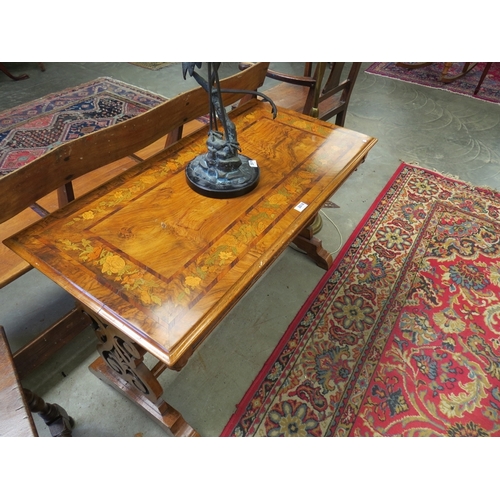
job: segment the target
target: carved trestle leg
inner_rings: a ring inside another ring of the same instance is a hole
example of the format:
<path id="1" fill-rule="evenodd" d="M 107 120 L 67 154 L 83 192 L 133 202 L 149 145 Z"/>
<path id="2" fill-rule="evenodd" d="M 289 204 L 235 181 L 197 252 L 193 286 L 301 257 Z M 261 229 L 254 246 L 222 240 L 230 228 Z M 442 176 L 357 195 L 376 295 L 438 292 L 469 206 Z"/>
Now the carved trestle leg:
<path id="1" fill-rule="evenodd" d="M 307 254 L 317 265 L 323 269 L 328 270 L 333 262 L 333 257 L 328 251 L 323 248 L 321 240 L 314 236 L 314 229 L 312 225 L 314 219 L 306 226 L 292 242 L 300 249 L 307 253 Z"/>
<path id="2" fill-rule="evenodd" d="M 103 322 L 100 318 L 87 310 L 93 321 L 98 341 L 97 349 L 101 357 L 90 365 L 89 370 L 100 379 L 119 391 L 144 410 L 148 414 L 176 436 L 198 436 L 197 432 L 185 421 L 181 414 L 166 402 L 163 398 L 163 390 L 156 377 L 164 370 L 165 365 L 161 362 L 151 371 L 143 362 L 146 350 L 131 340 L 116 328 Z"/>

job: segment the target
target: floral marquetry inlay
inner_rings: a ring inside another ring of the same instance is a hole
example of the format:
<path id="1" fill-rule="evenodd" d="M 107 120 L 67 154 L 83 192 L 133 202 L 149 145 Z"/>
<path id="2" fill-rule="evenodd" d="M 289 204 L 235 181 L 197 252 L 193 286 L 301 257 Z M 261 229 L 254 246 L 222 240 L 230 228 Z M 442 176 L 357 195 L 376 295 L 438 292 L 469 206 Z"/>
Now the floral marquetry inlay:
<path id="1" fill-rule="evenodd" d="M 147 175 L 138 175 L 119 188 L 98 199 L 90 209 L 86 208 L 64 225 L 68 230 L 68 237 L 58 242 L 64 250 L 72 254 L 85 266 L 98 271 L 109 287 L 134 302 L 138 301 L 142 307 L 153 308 L 167 304 L 174 307 L 179 314 L 178 305 L 188 306 L 204 294 L 245 255 L 249 248 L 273 228 L 286 213 L 287 207 L 298 202 L 321 177 L 323 173 L 313 162 L 292 173 L 275 189 L 261 196 L 257 203 L 229 227 L 224 229 L 218 237 L 173 274 L 166 275 L 162 268 L 150 268 L 107 243 L 106 239 L 96 238 L 92 234 L 96 225 L 119 213 L 121 208 L 149 193 L 152 187 L 160 186 L 162 195 L 170 196 L 173 188 L 163 189 L 163 183 L 171 180 L 172 170 L 161 164 L 150 169 Z M 134 230 L 122 227 L 118 232 L 121 239 L 134 239 Z M 170 225 L 162 221 L 162 227 L 168 229 Z M 89 238 L 81 238 L 82 231 Z M 169 315 L 173 308 L 169 307 Z"/>
<path id="2" fill-rule="evenodd" d="M 232 199 L 210 199 L 192 191 L 186 182 L 185 167 L 196 156 L 206 151 L 206 130 L 184 138 L 163 151 L 138 164 L 33 226 L 28 234 L 20 234 L 16 241 L 25 248 L 24 254 L 79 300 L 95 312 L 102 311 L 140 345 L 153 344 L 154 355 L 169 367 L 187 359 L 194 348 L 254 282 L 258 279 L 290 242 L 302 238 L 301 244 L 310 246 L 309 255 L 323 263 L 327 262 L 318 249 L 321 245 L 302 236 L 302 231 L 324 203 L 360 163 L 376 141 L 364 135 L 283 110 L 274 121 L 266 105 L 256 102 L 235 110 L 233 116 L 242 152 L 257 162 L 261 172 L 259 183 L 251 193 Z M 403 235 L 394 245 L 405 245 Z M 294 210 L 299 204 L 306 209 Z"/>

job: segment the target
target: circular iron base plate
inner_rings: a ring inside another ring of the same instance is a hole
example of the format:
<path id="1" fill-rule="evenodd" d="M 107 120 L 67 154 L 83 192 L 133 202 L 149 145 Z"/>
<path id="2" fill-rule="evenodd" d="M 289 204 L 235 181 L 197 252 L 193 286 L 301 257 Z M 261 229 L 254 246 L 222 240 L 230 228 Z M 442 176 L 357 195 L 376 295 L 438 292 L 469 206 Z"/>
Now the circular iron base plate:
<path id="1" fill-rule="evenodd" d="M 251 166 L 254 162 L 249 158 L 243 155 L 239 155 L 241 162 L 240 167 L 235 171 L 222 176 L 216 174 L 215 169 L 206 168 L 205 153 L 191 161 L 186 168 L 186 177 L 188 185 L 197 193 L 212 198 L 232 198 L 241 196 L 253 190 L 258 184 L 260 177 L 260 171 L 257 165 Z"/>

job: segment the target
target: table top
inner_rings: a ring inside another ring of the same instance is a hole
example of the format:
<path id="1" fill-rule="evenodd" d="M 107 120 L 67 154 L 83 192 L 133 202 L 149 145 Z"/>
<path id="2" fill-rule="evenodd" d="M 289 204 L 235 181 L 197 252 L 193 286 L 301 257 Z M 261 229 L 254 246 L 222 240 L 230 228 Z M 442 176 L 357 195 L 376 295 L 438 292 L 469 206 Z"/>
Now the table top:
<path id="1" fill-rule="evenodd" d="M 207 128 L 187 137 L 8 239 L 4 243 L 110 324 L 117 328 L 171 368 L 200 343 L 271 264 L 359 164 L 376 142 L 374 138 L 284 109 L 278 109 L 278 116 L 273 121 L 269 105 L 255 100 L 231 112 L 230 116 L 236 127 L 242 154 L 256 160 L 260 168 L 260 184 L 250 193 L 234 199 L 215 199 L 196 194 L 186 183 L 185 166 L 199 154 L 206 152 Z"/>

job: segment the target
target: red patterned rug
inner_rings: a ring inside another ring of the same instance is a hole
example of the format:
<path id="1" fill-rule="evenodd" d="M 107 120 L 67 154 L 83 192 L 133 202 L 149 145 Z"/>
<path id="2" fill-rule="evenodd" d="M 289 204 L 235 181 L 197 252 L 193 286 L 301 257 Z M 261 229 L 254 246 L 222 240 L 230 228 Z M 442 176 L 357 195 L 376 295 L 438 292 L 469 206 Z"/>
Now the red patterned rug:
<path id="1" fill-rule="evenodd" d="M 397 66 L 396 63 L 382 63 L 378 62 L 371 65 L 366 71 L 368 73 L 429 87 L 441 89 L 447 91 L 496 103 L 500 103 L 500 63 L 493 63 L 484 80 L 477 95 L 474 95 L 474 91 L 479 81 L 486 63 L 478 63 L 470 72 L 456 80 L 449 83 L 444 83 L 440 81 L 441 74 L 443 69 L 444 63 L 434 63 L 428 66 L 421 68 L 408 70 Z M 458 62 L 453 64 L 448 74 L 453 75 L 459 74 L 464 64 Z"/>
<path id="2" fill-rule="evenodd" d="M 42 98 L 0 113 L 0 176 L 7 174 L 44 154 L 51 149 L 63 143 L 136 116 L 167 100 L 166 98 L 143 89 L 106 77 L 98 79 Z"/>
<path id="3" fill-rule="evenodd" d="M 500 436 L 500 194 L 484 188 L 479 188 L 422 168 L 402 164 L 348 241 L 332 267 L 326 274 L 292 323 L 224 429 L 222 436 Z"/>

